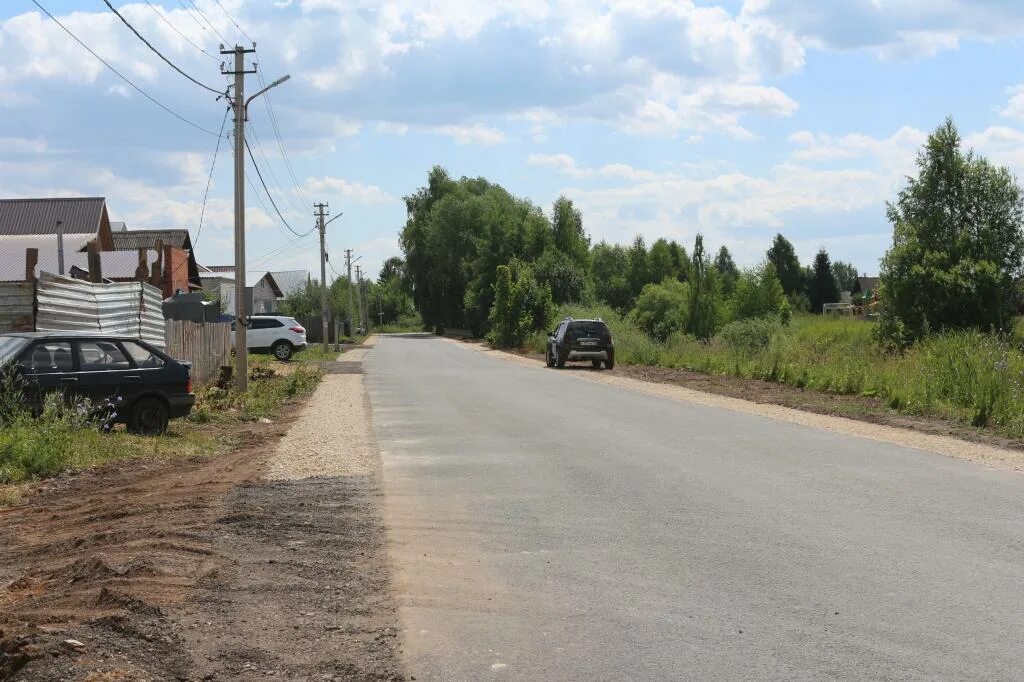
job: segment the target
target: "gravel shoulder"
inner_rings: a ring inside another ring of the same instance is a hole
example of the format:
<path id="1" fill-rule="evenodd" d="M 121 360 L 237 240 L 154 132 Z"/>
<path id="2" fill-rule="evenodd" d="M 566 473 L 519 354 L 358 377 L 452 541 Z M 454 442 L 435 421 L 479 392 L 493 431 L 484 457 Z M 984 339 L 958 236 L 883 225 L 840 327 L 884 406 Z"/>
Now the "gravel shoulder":
<path id="1" fill-rule="evenodd" d="M 363 349 L 346 352 L 339 362 L 325 364 L 326 378 L 304 406 L 292 408 L 270 424 L 254 424 L 247 443 L 223 457 L 183 461 L 122 463 L 57 479 L 19 505 L 0 511 L 0 680 L 249 680 L 253 679 L 404 680 L 398 662 L 397 615 L 391 596 L 383 527 L 378 507 L 379 466 L 360 374 Z"/>

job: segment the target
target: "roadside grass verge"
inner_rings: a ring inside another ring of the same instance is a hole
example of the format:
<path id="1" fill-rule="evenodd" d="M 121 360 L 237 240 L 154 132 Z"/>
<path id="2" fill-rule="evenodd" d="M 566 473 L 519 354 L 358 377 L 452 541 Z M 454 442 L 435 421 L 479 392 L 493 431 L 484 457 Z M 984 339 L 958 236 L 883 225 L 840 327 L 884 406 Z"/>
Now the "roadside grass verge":
<path id="1" fill-rule="evenodd" d="M 935 334 L 902 353 L 884 352 L 871 338 L 872 323 L 857 319 L 796 316 L 788 327 L 762 320 L 749 320 L 728 325 L 708 343 L 677 333 L 661 343 L 647 336 L 629 319 L 606 307 L 569 307 L 561 309 L 561 316 L 587 317 L 600 316 L 609 324 L 615 339 L 617 364 L 659 366 L 780 383 L 819 392 L 877 397 L 893 410 L 907 414 L 943 418 L 1017 438 L 1024 438 L 1024 353 L 1014 340 L 975 331 L 963 331 Z M 547 336 L 540 332 L 528 339 L 527 350 L 542 353 Z"/>
<path id="2" fill-rule="evenodd" d="M 252 422 L 275 417 L 287 405 L 303 398 L 314 390 L 323 373 L 314 363 L 296 363 L 287 374 L 275 371 L 268 361 L 258 361 L 252 364 L 248 393 L 243 395 L 232 389 L 221 389 L 213 385 L 197 389 L 197 402 L 189 418 L 170 421 L 168 433 L 158 437 L 135 436 L 120 428 L 104 434 L 86 417 L 88 404 L 81 401 L 66 403 L 55 396 L 48 400 L 42 414 L 36 418 L 22 407 L 20 395 L 9 385 L 0 389 L 0 506 L 16 501 L 21 495 L 21 484 L 54 476 L 64 471 L 89 468 L 119 460 L 142 458 L 171 458 L 215 455 L 232 446 Z"/>

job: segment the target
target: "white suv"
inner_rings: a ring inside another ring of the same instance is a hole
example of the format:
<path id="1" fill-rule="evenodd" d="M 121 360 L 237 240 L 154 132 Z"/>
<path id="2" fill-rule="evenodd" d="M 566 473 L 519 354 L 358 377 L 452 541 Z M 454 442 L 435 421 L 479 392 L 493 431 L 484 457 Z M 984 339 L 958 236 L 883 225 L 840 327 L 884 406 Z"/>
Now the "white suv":
<path id="1" fill-rule="evenodd" d="M 278 359 L 284 361 L 289 360 L 295 352 L 303 350 L 307 346 L 306 331 L 295 318 L 280 316 L 256 315 L 250 317 L 246 335 L 246 342 L 249 352 L 270 352 Z M 232 321 L 232 346 L 234 343 L 235 323 Z"/>

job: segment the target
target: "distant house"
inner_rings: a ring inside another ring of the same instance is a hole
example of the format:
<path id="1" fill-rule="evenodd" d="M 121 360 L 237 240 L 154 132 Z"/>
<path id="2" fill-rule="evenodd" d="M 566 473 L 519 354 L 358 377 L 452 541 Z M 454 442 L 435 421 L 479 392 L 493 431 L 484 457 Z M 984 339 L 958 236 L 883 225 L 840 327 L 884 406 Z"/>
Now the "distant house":
<path id="1" fill-rule="evenodd" d="M 290 295 L 304 290 L 310 281 L 310 274 L 308 270 L 293 270 L 289 271 L 274 271 L 263 273 L 247 273 L 247 280 L 253 282 L 253 314 L 277 312 L 282 302 Z"/>
<path id="2" fill-rule="evenodd" d="M 182 229 L 128 230 L 123 223 L 114 223 L 122 229 L 112 229 L 113 250 L 136 252 L 140 249 L 156 249 L 159 242 L 162 252 L 162 270 L 164 296 L 168 297 L 179 291 L 186 292 L 203 288 L 198 265 L 195 259 L 189 230 Z"/>
<path id="3" fill-rule="evenodd" d="M 0 281 L 23 281 L 37 277 L 42 272 L 61 274 L 58 241 L 63 245 L 63 274 L 81 278 L 89 278 L 88 243 L 96 243 L 102 279 L 114 281 L 145 281 L 160 287 L 165 297 L 173 295 L 176 291 L 198 288 L 200 279 L 193 255 L 190 237 L 187 230 L 128 230 L 123 222 L 111 222 L 104 197 L 82 198 L 45 198 L 0 200 Z M 38 257 L 32 273 L 28 272 L 26 259 L 28 249 L 36 249 Z M 163 247 L 156 251 L 158 241 Z"/>
<path id="4" fill-rule="evenodd" d="M 878 289 L 880 281 L 880 277 L 858 277 L 851 292 L 853 296 L 858 296 L 871 297 L 876 290 Z"/>

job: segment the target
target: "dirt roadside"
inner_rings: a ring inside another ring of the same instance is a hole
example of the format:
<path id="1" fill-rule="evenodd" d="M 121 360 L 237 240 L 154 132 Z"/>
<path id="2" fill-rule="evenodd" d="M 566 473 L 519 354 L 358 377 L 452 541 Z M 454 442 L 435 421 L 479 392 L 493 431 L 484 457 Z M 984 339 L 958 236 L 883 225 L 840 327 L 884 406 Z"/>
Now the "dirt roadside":
<path id="1" fill-rule="evenodd" d="M 403 679 L 397 660 L 397 612 L 391 600 L 383 528 L 378 508 L 379 478 L 372 466 L 349 472 L 311 468 L 310 453 L 319 453 L 324 462 L 345 460 L 345 444 L 331 440 L 339 424 L 350 429 L 367 415 L 336 407 L 340 391 L 361 386 L 358 363 L 329 363 L 327 377 L 304 407 L 294 406 L 270 424 L 253 424 L 243 444 L 218 458 L 168 462 L 128 461 L 55 479 L 20 504 L 0 511 L 0 680 L 104 680 Z M 306 468 L 291 477 L 267 473 L 295 470 L 289 463 L 292 453 L 302 453 Z"/>

